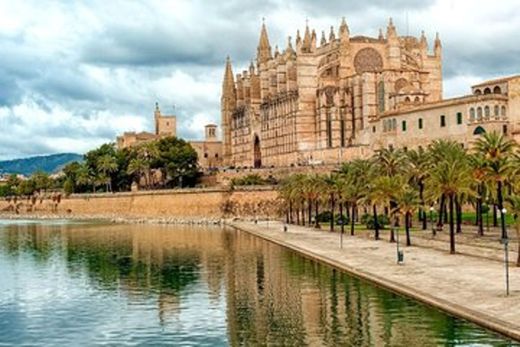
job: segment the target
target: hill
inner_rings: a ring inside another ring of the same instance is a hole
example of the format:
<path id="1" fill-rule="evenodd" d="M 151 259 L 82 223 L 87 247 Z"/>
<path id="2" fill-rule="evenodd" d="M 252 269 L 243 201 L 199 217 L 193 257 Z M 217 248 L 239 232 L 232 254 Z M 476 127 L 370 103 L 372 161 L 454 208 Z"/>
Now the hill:
<path id="1" fill-rule="evenodd" d="M 60 153 L 51 155 L 30 157 L 11 160 L 0 161 L 0 174 L 11 173 L 23 174 L 28 176 L 37 171 L 43 171 L 50 174 L 58 171 L 65 165 L 73 161 L 80 161 L 84 158 L 82 155 L 71 153 Z"/>

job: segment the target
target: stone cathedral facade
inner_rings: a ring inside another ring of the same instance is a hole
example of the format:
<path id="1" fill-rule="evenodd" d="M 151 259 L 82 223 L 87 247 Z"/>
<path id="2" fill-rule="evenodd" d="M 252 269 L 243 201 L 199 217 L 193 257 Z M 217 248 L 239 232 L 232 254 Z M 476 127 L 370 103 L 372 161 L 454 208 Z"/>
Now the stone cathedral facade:
<path id="1" fill-rule="evenodd" d="M 442 50 L 440 38 L 436 35 L 431 48 L 424 33 L 419 37 L 399 36 L 391 18 L 384 33 L 381 29 L 378 37 L 352 36 L 344 18 L 336 32 L 332 26 L 327 36 L 323 31 L 320 38 L 307 26 L 303 34 L 297 32 L 294 47 L 289 36 L 284 50 L 272 49 L 265 24 L 262 24 L 255 64 L 238 74 L 233 74 L 231 60 L 227 59 L 222 87 L 221 108 L 224 164 L 229 166 L 248 167 L 274 167 L 296 165 L 331 164 L 358 157 L 367 157 L 376 149 L 389 146 L 403 147 L 425 145 L 433 139 L 449 137 L 466 144 L 483 131 L 496 130 L 511 133 L 515 126 L 508 117 L 509 108 L 520 109 L 516 106 L 520 79 L 516 77 L 501 79 L 473 87 L 471 94 L 460 98 L 442 99 Z"/>

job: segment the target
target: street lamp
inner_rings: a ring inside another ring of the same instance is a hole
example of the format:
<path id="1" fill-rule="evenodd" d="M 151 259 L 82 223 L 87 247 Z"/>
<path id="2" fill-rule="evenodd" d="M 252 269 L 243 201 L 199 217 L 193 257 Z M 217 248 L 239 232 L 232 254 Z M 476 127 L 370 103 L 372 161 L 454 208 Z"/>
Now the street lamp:
<path id="1" fill-rule="evenodd" d="M 430 210 L 430 221 L 432 229 L 432 235 L 435 236 L 436 234 L 435 226 L 433 220 L 433 214 L 434 208 L 432 205 L 429 210 Z"/>
<path id="2" fill-rule="evenodd" d="M 505 228 L 505 216 L 507 211 L 505 207 L 501 210 L 502 216 L 501 214 L 503 232 L 502 231 L 503 239 L 502 237 L 501 242 L 504 246 L 504 253 L 505 269 L 506 291 L 506 296 L 510 295 L 509 294 L 509 266 L 508 243 L 509 241 L 507 236 L 507 232 Z"/>

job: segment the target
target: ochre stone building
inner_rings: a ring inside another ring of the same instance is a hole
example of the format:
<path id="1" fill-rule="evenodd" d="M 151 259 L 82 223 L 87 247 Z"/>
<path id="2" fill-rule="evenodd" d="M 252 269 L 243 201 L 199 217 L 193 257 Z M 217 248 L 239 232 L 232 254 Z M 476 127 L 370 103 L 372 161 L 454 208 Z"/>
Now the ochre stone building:
<path id="1" fill-rule="evenodd" d="M 222 166 L 222 142 L 218 140 L 217 133 L 217 125 L 213 124 L 209 124 L 205 126 L 205 137 L 204 141 L 197 141 L 195 140 L 189 141 L 190 145 L 194 148 L 198 155 L 199 166 L 205 169 L 211 169 L 216 168 Z"/>
<path id="2" fill-rule="evenodd" d="M 352 36 L 344 18 L 337 32 L 331 27 L 328 39 L 323 32 L 319 41 L 315 32 L 306 27 L 303 37 L 297 32 L 294 48 L 289 37 L 285 49 L 272 52 L 265 24 L 262 24 L 255 65 L 235 76 L 232 71 L 231 60 L 227 59 L 223 82 L 221 100 L 224 164 L 229 166 L 248 167 L 330 164 L 358 157 L 365 157 L 382 147 L 411 147 L 425 146 L 433 140 L 443 138 L 453 139 L 467 146 L 481 133 L 494 130 L 516 137 L 520 132 L 520 76 L 489 81 L 472 87 L 471 95 L 443 100 L 442 81 L 442 45 L 437 33 L 431 49 L 424 32 L 420 37 L 399 36 L 390 18 L 385 35 L 381 29 L 378 37 Z"/>
<path id="3" fill-rule="evenodd" d="M 170 136 L 176 136 L 176 116 L 172 115 L 162 115 L 158 104 L 156 103 L 154 114 L 155 129 L 154 133 L 146 132 L 126 132 L 122 135 L 117 137 L 116 143 L 118 148 L 121 149 L 142 144 L 147 142 L 156 140 Z M 212 169 L 221 166 L 223 157 L 222 152 L 222 142 L 218 140 L 217 131 L 217 125 L 213 124 L 209 124 L 205 126 L 205 140 L 201 141 L 194 140 L 188 141 L 197 153 L 199 166 L 203 169 Z"/>
<path id="4" fill-rule="evenodd" d="M 154 133 L 146 132 L 126 132 L 122 135 L 117 137 L 116 143 L 118 148 L 120 149 L 137 145 L 147 142 L 170 136 L 176 136 L 176 116 L 172 115 L 162 115 L 158 103 L 155 104 L 154 119 L 155 129 Z"/>

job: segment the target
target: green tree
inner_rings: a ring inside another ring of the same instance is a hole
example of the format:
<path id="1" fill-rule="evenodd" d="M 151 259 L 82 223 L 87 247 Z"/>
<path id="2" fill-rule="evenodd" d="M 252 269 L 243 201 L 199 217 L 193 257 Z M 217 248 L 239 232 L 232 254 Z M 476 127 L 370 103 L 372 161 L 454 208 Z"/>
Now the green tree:
<path id="1" fill-rule="evenodd" d="M 404 217 L 404 224 L 406 236 L 406 245 L 411 246 L 410 228 L 411 220 L 413 214 L 421 205 L 421 201 L 418 192 L 408 185 L 405 185 L 395 192 L 394 198 L 396 203 L 396 213 L 397 213 Z"/>
<path id="2" fill-rule="evenodd" d="M 104 154 L 97 159 L 97 168 L 104 178 L 106 186 L 106 191 L 112 191 L 112 180 L 111 175 L 118 170 L 118 164 L 115 156 L 108 154 Z"/>
<path id="3" fill-rule="evenodd" d="M 473 183 L 469 162 L 465 150 L 457 143 L 453 141 L 440 141 L 434 144 L 433 151 L 437 157 L 439 148 L 443 148 L 442 156 L 438 157 L 430 172 L 430 176 L 426 180 L 426 187 L 433 200 L 438 199 L 442 196 L 447 197 L 449 204 L 450 246 L 450 253 L 455 253 L 455 231 L 454 218 L 455 200 L 463 194 L 472 195 L 473 192 L 471 188 Z"/>
<path id="4" fill-rule="evenodd" d="M 153 161 L 152 166 L 154 168 L 159 168 L 165 172 L 166 179 L 178 184 L 181 186 L 187 185 L 193 185 L 198 175 L 199 170 L 197 164 L 197 153 L 187 141 L 173 137 L 166 137 L 161 139 L 157 143 L 157 159 Z"/>
<path id="5" fill-rule="evenodd" d="M 496 186 L 497 207 L 501 214 L 502 232 L 502 238 L 506 238 L 505 217 L 502 212 L 503 206 L 503 190 L 504 184 L 513 169 L 511 160 L 514 151 L 517 146 L 515 142 L 496 132 L 492 132 L 483 134 L 475 143 L 475 151 L 484 157 L 486 162 L 485 169 L 487 180 Z"/>
<path id="6" fill-rule="evenodd" d="M 517 239 L 518 247 L 517 251 L 518 255 L 516 265 L 518 267 L 520 267 L 520 196 L 511 194 L 505 198 L 508 208 L 509 212 L 513 215 L 514 219 L 514 223 Z"/>

